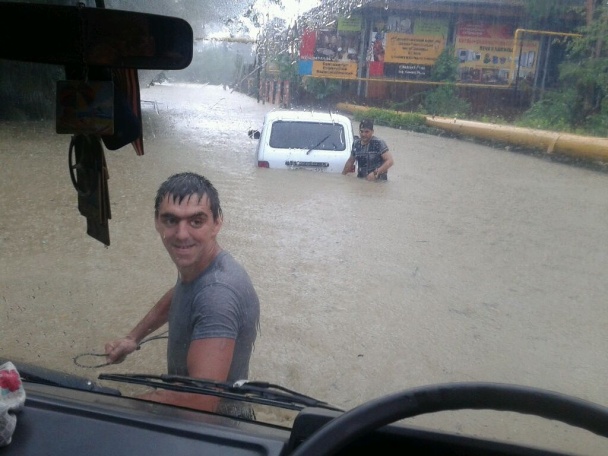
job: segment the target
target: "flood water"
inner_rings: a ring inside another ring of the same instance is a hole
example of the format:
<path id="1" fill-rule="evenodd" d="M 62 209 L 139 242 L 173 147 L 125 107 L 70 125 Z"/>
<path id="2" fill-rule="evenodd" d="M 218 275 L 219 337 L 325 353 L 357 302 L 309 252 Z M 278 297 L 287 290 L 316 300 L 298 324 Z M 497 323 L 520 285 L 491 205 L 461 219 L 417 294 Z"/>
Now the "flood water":
<path id="1" fill-rule="evenodd" d="M 212 86 L 160 85 L 142 89 L 146 153 L 139 158 L 130 146 L 106 152 L 112 213 L 109 249 L 86 235 L 86 221 L 78 213 L 68 170 L 68 135 L 55 135 L 52 123 L 0 124 L 0 314 L 3 356 L 25 359 L 94 379 L 100 370 L 78 368 L 71 358 L 83 352 L 101 352 L 106 341 L 126 334 L 177 277 L 153 225 L 153 198 L 158 185 L 174 172 L 195 171 L 205 175 L 218 187 L 225 217 L 219 243 L 246 266 L 258 291 L 262 307 L 261 331 L 252 360 L 251 379 L 271 381 L 346 408 L 393 391 L 427 384 L 460 381 L 490 381 L 543 387 L 607 405 L 608 301 L 608 174 L 466 142 L 376 126 L 376 135 L 386 140 L 396 160 L 386 184 L 368 183 L 349 175 L 259 169 L 255 165 L 255 140 L 248 138 L 247 129 L 261 126 L 264 113 L 275 106 Z M 535 443 L 590 454 L 607 454 L 608 443 L 584 431 L 507 412 L 448 412 L 410 420 L 417 425 Z M 163 341 L 149 342 L 122 364 L 105 368 L 106 372 L 162 372 L 166 369 Z"/>

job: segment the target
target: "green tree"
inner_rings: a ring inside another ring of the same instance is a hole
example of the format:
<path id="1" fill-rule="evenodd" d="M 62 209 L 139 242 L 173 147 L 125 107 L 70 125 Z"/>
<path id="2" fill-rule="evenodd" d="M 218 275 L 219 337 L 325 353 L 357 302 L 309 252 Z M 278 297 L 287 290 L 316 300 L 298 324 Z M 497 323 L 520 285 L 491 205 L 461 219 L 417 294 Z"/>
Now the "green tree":
<path id="1" fill-rule="evenodd" d="M 429 114 L 442 116 L 467 115 L 471 109 L 470 103 L 463 99 L 459 98 L 457 89 L 454 82 L 457 80 L 458 62 L 454 48 L 448 46 L 442 52 L 436 61 L 431 71 L 431 80 L 446 83 L 426 93 L 423 104 L 424 111 Z"/>
<path id="2" fill-rule="evenodd" d="M 577 102 L 575 108 L 580 114 L 579 119 L 584 122 L 597 115 L 604 115 L 606 110 L 603 105 L 608 91 L 608 51 L 604 41 L 608 33 L 608 6 L 603 4 L 595 8 L 592 22 L 580 29 L 582 37 L 571 42 L 568 51 L 568 59 L 560 66 L 560 79 L 565 87 L 574 87 L 578 93 Z"/>
<path id="3" fill-rule="evenodd" d="M 62 66 L 41 65 L 0 61 L 0 119 L 34 119 L 49 118 L 54 115 L 54 87 L 57 80 L 65 78 Z M 248 16 L 254 23 L 259 16 L 254 7 L 254 0 L 180 0 L 158 1 L 110 0 L 87 0 L 86 5 L 91 7 L 101 3 L 107 8 L 142 12 L 180 17 L 188 21 L 194 30 L 195 37 L 204 36 L 204 25 L 213 23 L 222 24 L 232 29 L 241 27 L 241 18 Z M 220 84 L 227 75 L 233 76 L 233 62 L 221 56 L 226 55 L 209 49 L 205 56 L 196 56 L 193 69 L 188 75 L 191 79 Z M 75 2 L 64 1 L 65 4 L 75 5 Z M 45 3 L 57 3 L 57 0 L 49 0 Z M 279 2 L 279 0 L 266 0 L 272 2 Z M 221 73 L 223 78 L 218 77 Z"/>
<path id="4" fill-rule="evenodd" d="M 559 88 L 545 99 L 533 106 L 523 119 L 524 124 L 533 126 L 546 124 L 559 127 L 561 125 L 563 129 L 585 131 L 605 136 L 608 125 L 608 107 L 605 102 L 608 91 L 608 48 L 605 44 L 605 38 L 608 34 L 608 5 L 594 3 L 592 15 L 587 17 L 588 10 L 582 11 L 589 22 L 578 30 L 581 34 L 580 38 L 573 39 L 568 45 L 566 61 L 559 66 Z"/>
<path id="5" fill-rule="evenodd" d="M 192 62 L 188 68 L 171 74 L 176 79 L 183 81 L 199 83 L 206 83 L 214 85 L 232 85 L 235 81 L 233 80 L 235 71 L 234 70 L 235 62 L 238 54 L 234 47 L 224 43 L 210 43 L 200 47 L 194 55 Z"/>
<path id="6" fill-rule="evenodd" d="M 526 8 L 529 13 L 536 17 L 547 17 L 553 15 L 562 13 L 566 9 L 573 3 L 571 0 L 527 0 L 525 3 Z"/>
<path id="7" fill-rule="evenodd" d="M 243 17 L 250 19 L 254 24 L 259 25 L 260 12 L 255 9 L 255 0 L 182 0 L 160 1 L 107 0 L 103 1 L 107 8 L 137 11 L 179 17 L 188 21 L 192 26 L 196 35 L 201 32 L 205 24 L 217 23 L 226 25 L 231 29 L 239 26 Z M 273 3 L 280 3 L 280 0 L 266 0 Z"/>
<path id="8" fill-rule="evenodd" d="M 304 90 L 314 96 L 318 100 L 324 100 L 329 98 L 333 95 L 340 93 L 341 89 L 341 80 L 318 78 L 310 78 L 306 78 L 304 82 Z"/>
<path id="9" fill-rule="evenodd" d="M 457 79 L 459 62 L 453 46 L 446 46 L 433 65 L 431 72 L 431 80 L 436 81 L 455 82 Z"/>

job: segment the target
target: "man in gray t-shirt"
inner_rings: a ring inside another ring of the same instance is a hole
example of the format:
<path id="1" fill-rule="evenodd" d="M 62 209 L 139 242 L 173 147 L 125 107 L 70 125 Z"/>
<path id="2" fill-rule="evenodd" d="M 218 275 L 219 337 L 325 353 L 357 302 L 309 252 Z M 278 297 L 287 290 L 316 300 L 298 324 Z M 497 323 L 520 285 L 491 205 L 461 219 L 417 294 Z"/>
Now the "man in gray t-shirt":
<path id="1" fill-rule="evenodd" d="M 194 173 L 180 173 L 172 176 L 160 186 L 155 199 L 155 225 L 165 247 L 179 271 L 176 286 L 169 290 L 131 331 L 126 337 L 107 343 L 104 350 L 109 363 L 121 362 L 129 354 L 135 351 L 145 337 L 166 323 L 170 324 L 167 357 L 169 373 L 222 382 L 248 379 L 249 363 L 259 324 L 259 300 L 247 272 L 229 253 L 222 250 L 216 238 L 222 226 L 223 218 L 217 191 L 207 179 Z M 217 397 L 177 392 L 160 389 L 138 396 L 143 399 L 203 410 L 216 411 L 220 403 Z M 220 408 L 223 412 L 231 409 L 223 401 Z"/>
<path id="2" fill-rule="evenodd" d="M 259 313 L 259 302 L 251 281 L 243 267 L 226 251 L 221 251 L 203 273 L 192 282 L 184 283 L 178 280 L 175 287 L 168 320 L 170 329 L 167 351 L 168 373 L 178 375 L 188 375 L 187 360 L 190 341 L 205 338 L 226 338 L 236 340 L 227 381 L 232 382 L 248 378 L 249 362 L 257 332 Z"/>

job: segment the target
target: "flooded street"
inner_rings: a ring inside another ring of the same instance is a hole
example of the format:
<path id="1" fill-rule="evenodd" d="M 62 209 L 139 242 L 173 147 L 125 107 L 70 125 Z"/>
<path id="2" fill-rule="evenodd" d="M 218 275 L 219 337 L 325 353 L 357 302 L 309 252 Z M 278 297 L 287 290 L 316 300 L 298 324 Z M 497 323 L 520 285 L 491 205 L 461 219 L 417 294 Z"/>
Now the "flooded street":
<path id="1" fill-rule="evenodd" d="M 219 243 L 246 266 L 258 291 L 262 308 L 261 332 L 253 354 L 251 378 L 273 382 L 346 408 L 393 391 L 427 384 L 460 381 L 489 381 L 542 387 L 607 405 L 608 351 L 608 241 L 608 174 L 465 142 L 376 126 L 375 134 L 386 141 L 396 161 L 386 184 L 367 183 L 350 175 L 260 169 L 255 166 L 255 141 L 247 136 L 248 129 L 261 126 L 264 113 L 273 108 L 241 94 L 209 86 L 159 85 L 142 89 L 145 155 L 138 158 L 131 146 L 106 152 L 112 213 L 109 249 L 86 235 L 86 222 L 76 209 L 76 194 L 68 175 L 68 135 L 55 135 L 53 123 L 0 124 L 0 302 L 2 354 L 31 359 L 35 352 L 40 364 L 95 378 L 100 371 L 76 367 L 72 357 L 84 352 L 101 352 L 106 341 L 126 334 L 176 278 L 176 272 L 153 227 L 153 200 L 158 185 L 174 172 L 193 171 L 206 175 L 218 189 L 225 217 Z M 583 431 L 519 415 L 491 412 L 451 412 L 414 419 L 413 423 L 536 443 L 595 454 L 608 453 L 608 443 Z M 103 369 L 107 372 L 163 372 L 166 368 L 163 341 L 146 344 L 122 364 Z"/>

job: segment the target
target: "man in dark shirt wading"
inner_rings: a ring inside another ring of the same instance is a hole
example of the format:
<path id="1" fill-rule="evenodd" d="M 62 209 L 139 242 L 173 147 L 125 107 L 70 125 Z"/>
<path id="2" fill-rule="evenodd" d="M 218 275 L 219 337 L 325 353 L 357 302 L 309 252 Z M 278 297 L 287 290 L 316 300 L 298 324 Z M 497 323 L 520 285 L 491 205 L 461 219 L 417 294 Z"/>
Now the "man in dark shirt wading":
<path id="1" fill-rule="evenodd" d="M 347 174 L 354 171 L 354 165 L 356 160 L 358 167 L 357 177 L 367 179 L 368 181 L 387 180 L 387 171 L 394 164 L 393 159 L 385 142 L 381 139 L 374 136 L 373 121 L 369 119 L 365 119 L 361 121 L 359 129 L 360 139 L 355 140 L 351 153 L 351 155 L 345 164 L 342 174 Z"/>

